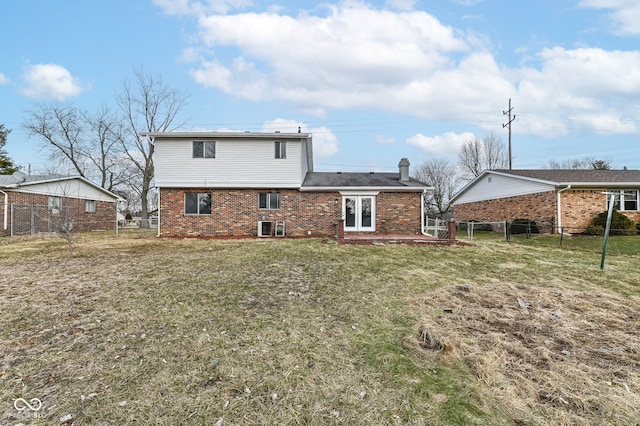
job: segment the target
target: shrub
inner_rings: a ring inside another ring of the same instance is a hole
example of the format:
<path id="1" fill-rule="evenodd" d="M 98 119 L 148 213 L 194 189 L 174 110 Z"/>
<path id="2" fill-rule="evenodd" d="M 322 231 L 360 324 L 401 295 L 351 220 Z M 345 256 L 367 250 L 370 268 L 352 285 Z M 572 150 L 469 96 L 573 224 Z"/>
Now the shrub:
<path id="1" fill-rule="evenodd" d="M 527 219 L 514 219 L 511 223 L 510 233 L 513 234 L 536 233 L 536 234 L 540 233 L 535 221 Z"/>
<path id="2" fill-rule="evenodd" d="M 635 235 L 637 231 L 634 221 L 629 218 L 625 215 L 615 210 L 612 213 L 610 235 Z M 608 212 L 605 211 L 598 214 L 593 220 L 590 227 L 587 232 L 599 235 L 603 235 L 606 227 Z"/>

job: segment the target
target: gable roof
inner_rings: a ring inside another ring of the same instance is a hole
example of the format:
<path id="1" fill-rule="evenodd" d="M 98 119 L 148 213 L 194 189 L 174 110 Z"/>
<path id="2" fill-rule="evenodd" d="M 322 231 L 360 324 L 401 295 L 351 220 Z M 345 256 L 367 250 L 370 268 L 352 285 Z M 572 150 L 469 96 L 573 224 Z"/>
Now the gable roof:
<path id="1" fill-rule="evenodd" d="M 360 173 L 354 172 L 308 172 L 302 184 L 301 191 L 324 191 L 347 190 L 381 190 L 403 192 L 421 192 L 426 189 L 432 189 L 429 186 L 411 177 L 408 181 L 400 181 L 399 173 L 377 172 Z"/>
<path id="2" fill-rule="evenodd" d="M 640 170 L 590 170 L 568 169 L 517 169 L 513 170 L 501 169 L 496 170 L 486 170 L 466 185 L 451 198 L 451 203 L 454 203 L 479 182 L 483 181 L 485 177 L 492 175 L 509 178 L 531 183 L 547 185 L 550 190 L 570 187 L 595 188 L 611 188 L 640 187 Z"/>
<path id="3" fill-rule="evenodd" d="M 79 175 L 68 176 L 60 175 L 27 175 L 21 172 L 16 172 L 11 175 L 0 175 L 0 189 L 10 189 L 17 190 L 22 187 L 27 187 L 33 185 L 37 185 L 46 183 L 70 181 L 71 180 L 78 180 L 103 193 L 115 201 L 123 199 L 117 195 Z"/>

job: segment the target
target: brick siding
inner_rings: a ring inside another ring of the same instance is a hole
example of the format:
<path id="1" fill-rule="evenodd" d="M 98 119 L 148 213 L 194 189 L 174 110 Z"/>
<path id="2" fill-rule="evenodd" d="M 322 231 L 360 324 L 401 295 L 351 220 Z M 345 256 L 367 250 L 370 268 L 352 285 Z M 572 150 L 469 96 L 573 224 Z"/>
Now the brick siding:
<path id="1" fill-rule="evenodd" d="M 69 208 L 69 219 L 73 225 L 73 230 L 79 232 L 95 230 L 102 230 L 115 229 L 116 223 L 116 203 L 103 201 L 96 201 L 96 211 L 92 213 L 85 212 L 85 200 L 81 199 L 64 197 L 62 200 L 62 208 Z M 49 197 L 47 195 L 10 191 L 5 191 L 8 195 L 7 230 L 4 229 L 4 195 L 0 193 L 0 235 L 10 235 L 12 219 L 11 214 L 13 204 L 15 210 L 19 206 L 48 206 Z M 47 222 L 49 222 L 48 218 L 40 217 L 34 217 L 33 224 L 38 232 L 46 232 L 49 228 Z"/>
<path id="2" fill-rule="evenodd" d="M 337 192 L 303 192 L 293 189 L 280 189 L 280 208 L 276 210 L 266 210 L 258 208 L 259 193 L 275 191 L 265 189 L 221 190 L 190 189 L 186 188 L 176 189 L 161 188 L 160 193 L 160 236 L 203 237 L 242 237 L 257 236 L 257 222 L 261 220 L 274 221 L 281 220 L 285 221 L 285 235 L 292 237 L 335 237 L 338 232 L 338 226 L 342 217 L 342 196 Z M 420 193 L 380 193 L 376 198 L 376 234 L 415 233 L 420 232 Z M 212 194 L 211 215 L 184 215 L 184 196 L 185 192 L 207 192 Z"/>
<path id="3" fill-rule="evenodd" d="M 538 221 L 551 219 L 557 227 L 557 196 L 555 191 L 538 193 L 456 205 L 454 209 L 454 217 L 457 222 L 472 221 L 510 221 L 520 218 Z M 572 232 L 571 229 L 580 229 L 587 228 L 596 216 L 607 209 L 606 197 L 601 190 L 568 190 L 561 192 L 561 206 L 562 218 L 561 223 L 566 232 Z M 640 212 L 620 212 L 626 215 L 637 223 L 640 219 Z"/>
<path id="4" fill-rule="evenodd" d="M 516 219 L 529 219 L 550 218 L 556 216 L 556 196 L 554 191 L 502 198 L 477 202 L 455 205 L 454 212 L 454 217 L 457 222 L 474 221 L 486 222 L 509 221 Z"/>

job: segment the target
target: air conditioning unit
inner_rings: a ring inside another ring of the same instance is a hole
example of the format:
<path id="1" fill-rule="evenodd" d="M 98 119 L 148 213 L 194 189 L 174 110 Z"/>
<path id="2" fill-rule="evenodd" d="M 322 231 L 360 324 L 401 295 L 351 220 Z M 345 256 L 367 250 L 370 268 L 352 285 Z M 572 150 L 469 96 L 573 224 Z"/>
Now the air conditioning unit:
<path id="1" fill-rule="evenodd" d="M 258 221 L 257 235 L 260 237 L 268 237 L 272 236 L 272 221 Z"/>

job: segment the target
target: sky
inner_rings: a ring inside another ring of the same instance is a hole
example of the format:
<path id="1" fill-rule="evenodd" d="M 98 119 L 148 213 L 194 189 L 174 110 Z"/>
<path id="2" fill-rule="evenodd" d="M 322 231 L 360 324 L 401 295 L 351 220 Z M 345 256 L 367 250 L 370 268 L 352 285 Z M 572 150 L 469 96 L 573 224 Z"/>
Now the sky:
<path id="1" fill-rule="evenodd" d="M 415 166 L 434 157 L 456 162 L 459 146 L 474 138 L 481 139 L 493 133 L 508 146 L 507 109 L 512 105 L 511 146 L 513 169 L 543 168 L 552 160 L 562 161 L 587 157 L 607 160 L 615 168 L 640 169 L 640 24 L 640 3 L 636 0 L 347 0 L 343 1 L 269 0 L 20 0 L 3 4 L 0 32 L 0 122 L 11 130 L 5 150 L 16 163 L 35 172 L 46 167 L 47 159 L 39 140 L 22 128 L 28 113 L 44 102 L 63 102 L 94 112 L 104 105 L 115 109 L 114 93 L 140 68 L 190 97 L 176 120 L 180 130 L 297 131 L 298 127 L 313 134 L 315 171 L 393 171 L 404 156 Z"/>

